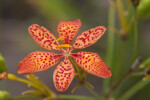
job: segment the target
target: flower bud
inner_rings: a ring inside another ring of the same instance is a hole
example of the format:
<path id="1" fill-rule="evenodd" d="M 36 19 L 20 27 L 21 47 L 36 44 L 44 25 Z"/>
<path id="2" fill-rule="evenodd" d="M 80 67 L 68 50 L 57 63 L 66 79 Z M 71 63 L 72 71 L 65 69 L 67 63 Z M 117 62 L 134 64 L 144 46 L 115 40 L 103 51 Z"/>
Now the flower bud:
<path id="1" fill-rule="evenodd" d="M 138 18 L 144 18 L 142 19 L 150 18 L 150 0 L 141 0 L 141 1 L 138 7 L 137 8 L 137 12 Z"/>
<path id="2" fill-rule="evenodd" d="M 6 70 L 6 66 L 5 61 L 2 55 L 0 53 L 0 73 L 7 71 Z"/>
<path id="3" fill-rule="evenodd" d="M 7 72 L 2 72 L 4 73 L 0 73 L 0 80 L 6 79 L 7 77 Z"/>
<path id="4" fill-rule="evenodd" d="M 6 91 L 0 91 L 0 100 L 11 100 L 11 98 L 10 94 Z"/>
<path id="5" fill-rule="evenodd" d="M 18 80 L 18 79 L 15 75 L 11 74 L 8 74 L 8 79 L 11 80 Z"/>

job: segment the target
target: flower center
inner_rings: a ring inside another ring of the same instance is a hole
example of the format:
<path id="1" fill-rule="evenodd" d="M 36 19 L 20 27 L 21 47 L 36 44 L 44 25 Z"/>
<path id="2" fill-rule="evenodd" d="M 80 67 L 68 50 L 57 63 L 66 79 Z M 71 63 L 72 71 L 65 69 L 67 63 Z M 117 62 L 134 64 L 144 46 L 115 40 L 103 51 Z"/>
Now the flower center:
<path id="1" fill-rule="evenodd" d="M 70 55 L 70 54 L 72 50 L 68 49 L 72 47 L 70 44 L 62 44 L 57 46 L 60 50 L 61 49 L 65 47 L 65 50 L 62 50 L 65 57 L 71 56 Z M 57 41 L 64 39 L 66 37 L 61 37 L 56 40 Z"/>
<path id="2" fill-rule="evenodd" d="M 66 57 L 70 56 L 71 52 L 72 51 L 68 51 L 70 50 L 66 48 L 68 50 L 65 50 L 63 54 L 64 54 L 65 58 Z"/>

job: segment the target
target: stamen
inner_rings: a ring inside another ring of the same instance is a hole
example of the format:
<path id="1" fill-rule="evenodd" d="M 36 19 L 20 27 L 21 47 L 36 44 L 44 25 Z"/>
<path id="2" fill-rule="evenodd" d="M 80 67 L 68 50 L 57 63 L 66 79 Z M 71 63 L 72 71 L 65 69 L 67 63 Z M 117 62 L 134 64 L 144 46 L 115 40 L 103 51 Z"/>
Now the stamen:
<path id="1" fill-rule="evenodd" d="M 60 40 L 64 39 L 65 37 L 64 38 L 63 36 L 59 38 L 55 41 L 58 42 Z"/>
<path id="2" fill-rule="evenodd" d="M 56 46 L 59 48 L 68 47 L 73 47 L 71 45 L 67 44 L 64 44 Z"/>

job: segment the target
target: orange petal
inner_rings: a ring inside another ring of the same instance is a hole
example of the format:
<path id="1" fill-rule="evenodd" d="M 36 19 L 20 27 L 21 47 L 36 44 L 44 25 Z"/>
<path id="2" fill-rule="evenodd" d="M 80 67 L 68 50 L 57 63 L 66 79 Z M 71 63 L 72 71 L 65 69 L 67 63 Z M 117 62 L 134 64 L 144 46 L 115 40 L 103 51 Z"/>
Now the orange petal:
<path id="1" fill-rule="evenodd" d="M 104 78 L 109 77 L 111 76 L 111 72 L 107 65 L 104 63 L 97 53 L 87 52 L 78 52 L 80 53 L 75 53 L 71 54 L 73 58 L 79 67 L 80 67 L 87 72 L 91 74 L 93 74 L 97 76 L 102 77 Z"/>
<path id="2" fill-rule="evenodd" d="M 68 58 L 64 58 L 66 59 L 58 65 L 55 70 L 53 74 L 53 78 L 54 84 L 57 90 L 62 92 L 66 90 L 67 90 L 67 89 L 70 85 L 70 84 L 72 81 L 74 77 L 75 73 L 75 72 L 74 68 L 72 64 L 69 60 Z"/>
<path id="3" fill-rule="evenodd" d="M 77 33 L 81 25 L 81 23 L 80 19 L 78 19 L 74 21 L 63 21 L 59 22 L 57 30 L 59 35 L 59 37 L 65 37 L 65 38 L 61 40 L 64 44 L 68 44 L 73 40 Z"/>
<path id="4" fill-rule="evenodd" d="M 31 53 L 20 62 L 17 69 L 18 69 L 18 73 L 21 74 L 27 74 L 36 72 L 45 70 L 51 67 L 52 67 L 57 64 L 62 56 L 62 55 L 50 52 L 38 51 Z"/>
<path id="5" fill-rule="evenodd" d="M 49 31 L 45 28 L 42 26 L 43 27 L 38 26 L 40 25 L 34 24 L 30 26 L 29 29 L 28 28 L 30 34 L 37 44 L 45 49 L 50 50 L 59 50 L 57 47 L 58 43 L 59 44 L 56 40 L 55 36 Z"/>
<path id="6" fill-rule="evenodd" d="M 76 49 L 81 49 L 89 46 L 93 44 L 103 35 L 106 30 L 107 29 L 103 26 L 98 26 L 100 27 L 93 28 L 80 34 L 75 41 L 74 45 L 73 43 L 73 48 Z"/>

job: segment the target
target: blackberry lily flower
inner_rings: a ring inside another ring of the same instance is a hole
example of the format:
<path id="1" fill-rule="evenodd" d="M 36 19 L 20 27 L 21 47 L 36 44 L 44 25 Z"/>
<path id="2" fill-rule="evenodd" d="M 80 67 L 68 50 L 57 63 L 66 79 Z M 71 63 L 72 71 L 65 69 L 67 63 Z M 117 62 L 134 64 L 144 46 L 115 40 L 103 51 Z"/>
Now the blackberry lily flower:
<path id="1" fill-rule="evenodd" d="M 93 28 L 80 34 L 76 39 L 73 45 L 74 46 L 69 45 L 76 35 L 81 25 L 81 23 L 80 19 L 76 19 L 78 20 L 70 21 L 61 21 L 58 25 L 57 29 L 59 37 L 57 40 L 54 35 L 52 33 L 42 26 L 42 27 L 36 24 L 31 25 L 29 28 L 29 32 L 30 34 L 37 44 L 47 50 L 58 50 L 63 52 L 62 54 L 58 54 L 50 52 L 40 51 L 36 51 L 31 53 L 20 62 L 18 66 L 18 73 L 21 74 L 26 74 L 33 73 L 46 70 L 56 65 L 62 57 L 66 57 L 65 58 L 56 68 L 53 74 L 53 78 L 54 84 L 57 90 L 59 91 L 63 91 L 67 90 L 67 89 L 71 83 L 75 75 L 75 71 L 73 66 L 68 57 L 71 56 L 74 60 L 78 66 L 88 73 L 93 74 L 100 77 L 106 78 L 111 76 L 111 72 L 107 66 L 102 60 L 97 53 L 87 52 L 84 51 L 76 53 L 71 53 L 72 50 L 85 48 L 93 44 L 103 35 L 106 30 L 107 29 L 103 26 L 99 26 L 95 28 Z M 61 40 L 63 44 L 61 46 L 57 41 Z"/>

